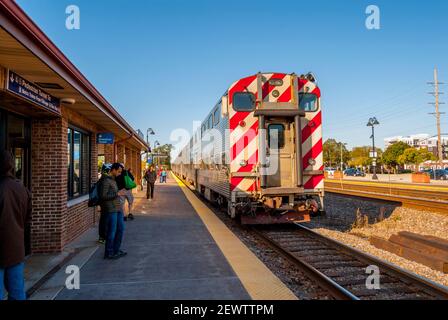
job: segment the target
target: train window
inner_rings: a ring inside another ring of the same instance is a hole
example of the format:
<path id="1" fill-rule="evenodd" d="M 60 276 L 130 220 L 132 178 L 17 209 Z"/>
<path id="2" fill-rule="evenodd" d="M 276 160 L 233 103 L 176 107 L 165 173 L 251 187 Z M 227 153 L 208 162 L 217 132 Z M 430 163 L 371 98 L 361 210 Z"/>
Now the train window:
<path id="1" fill-rule="evenodd" d="M 256 99 L 254 94 L 249 92 L 237 92 L 233 94 L 233 107 L 235 111 L 253 111 L 255 107 L 255 103 Z"/>
<path id="2" fill-rule="evenodd" d="M 300 110 L 302 110 L 306 112 L 312 112 L 317 111 L 318 105 L 317 103 L 318 99 L 316 95 L 311 93 L 300 93 L 299 96 L 299 106 Z"/>
<path id="3" fill-rule="evenodd" d="M 213 122 L 212 115 L 210 115 L 208 119 L 207 128 L 207 129 L 211 129 L 213 126 Z"/>
<path id="4" fill-rule="evenodd" d="M 201 128 L 201 134 L 202 136 L 205 132 L 206 130 L 206 126 L 204 123 Z"/>
<path id="5" fill-rule="evenodd" d="M 220 119 L 220 110 L 221 112 L 220 108 L 216 108 L 218 109 L 215 109 L 214 114 L 214 124 L 215 126 L 219 123 Z"/>
<path id="6" fill-rule="evenodd" d="M 268 127 L 268 136 L 269 134 L 268 141 L 268 145 L 270 149 L 271 147 L 271 141 L 273 144 L 274 136 L 274 131 L 277 131 L 278 143 L 278 149 L 280 149 L 284 147 L 285 143 L 285 128 L 283 124 L 270 124 Z"/>

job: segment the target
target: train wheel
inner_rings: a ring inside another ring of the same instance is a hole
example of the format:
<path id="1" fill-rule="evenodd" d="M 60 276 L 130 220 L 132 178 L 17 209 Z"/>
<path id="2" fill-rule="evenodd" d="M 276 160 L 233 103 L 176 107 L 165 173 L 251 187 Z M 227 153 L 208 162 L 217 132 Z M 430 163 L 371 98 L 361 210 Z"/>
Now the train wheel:
<path id="1" fill-rule="evenodd" d="M 228 201 L 227 208 L 228 214 L 232 219 L 235 218 L 236 214 L 236 210 L 234 206 L 232 206 L 232 202 L 230 201 Z"/>

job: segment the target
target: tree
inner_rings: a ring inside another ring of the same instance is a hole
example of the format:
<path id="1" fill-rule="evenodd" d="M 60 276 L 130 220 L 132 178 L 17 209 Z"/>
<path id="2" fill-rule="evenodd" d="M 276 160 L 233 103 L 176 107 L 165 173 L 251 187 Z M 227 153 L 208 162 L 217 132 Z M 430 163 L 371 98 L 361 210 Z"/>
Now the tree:
<path id="1" fill-rule="evenodd" d="M 158 160 L 156 164 L 161 164 L 159 165 L 168 166 L 170 169 L 171 159 L 171 152 L 173 148 L 173 144 L 165 144 L 160 146 L 153 149 L 152 152 L 153 153 L 158 155 L 154 157 Z"/>
<path id="2" fill-rule="evenodd" d="M 349 162 L 348 162 L 350 166 L 359 167 L 363 167 L 370 166 L 373 160 L 369 157 L 369 153 L 371 149 L 371 147 L 367 146 L 362 146 L 360 147 L 354 147 L 350 153 L 350 158 Z"/>
<path id="3" fill-rule="evenodd" d="M 402 155 L 399 156 L 397 162 L 401 165 L 408 164 L 417 165 L 425 161 L 430 160 L 435 160 L 435 156 L 430 152 L 426 149 L 417 149 L 412 147 L 405 150 Z"/>
<path id="4" fill-rule="evenodd" d="M 389 166 L 391 167 L 395 167 L 399 164 L 398 159 L 404 152 L 407 149 L 411 147 L 409 145 L 405 143 L 400 141 L 389 146 L 385 151 L 382 156 L 382 160 L 384 164 Z"/>
<path id="5" fill-rule="evenodd" d="M 342 148 L 342 158 L 344 163 L 347 163 L 350 158 L 350 154 L 346 147 L 345 147 L 344 143 L 336 141 L 336 140 L 331 138 L 327 139 L 323 145 L 323 154 L 324 162 L 326 166 L 339 166 L 341 159 L 341 146 Z"/>

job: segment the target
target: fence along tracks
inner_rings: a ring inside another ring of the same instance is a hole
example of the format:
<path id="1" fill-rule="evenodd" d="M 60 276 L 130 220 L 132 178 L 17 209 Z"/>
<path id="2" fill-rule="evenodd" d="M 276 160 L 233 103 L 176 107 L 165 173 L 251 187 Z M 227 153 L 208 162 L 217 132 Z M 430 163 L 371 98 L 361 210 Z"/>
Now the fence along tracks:
<path id="1" fill-rule="evenodd" d="M 298 224 L 286 227 L 255 227 L 250 229 L 275 250 L 284 256 L 325 289 L 336 299 L 353 300 L 375 300 L 382 299 L 393 300 L 406 299 L 431 300 L 448 299 L 448 288 L 438 284 L 353 248 L 317 233 L 302 225 Z M 366 281 L 369 274 L 365 270 L 370 266 L 378 267 L 380 274 L 380 289 L 367 289 Z"/>

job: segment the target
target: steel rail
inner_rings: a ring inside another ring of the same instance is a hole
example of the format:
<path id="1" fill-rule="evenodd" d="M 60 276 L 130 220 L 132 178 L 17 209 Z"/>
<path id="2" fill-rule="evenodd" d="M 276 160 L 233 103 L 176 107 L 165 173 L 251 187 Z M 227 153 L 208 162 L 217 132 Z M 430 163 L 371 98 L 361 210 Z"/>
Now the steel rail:
<path id="1" fill-rule="evenodd" d="M 347 245 L 341 242 L 321 234 L 299 223 L 294 223 L 297 227 L 311 235 L 333 246 L 338 248 L 342 251 L 368 264 L 380 267 L 401 279 L 413 283 L 429 293 L 439 298 L 448 299 L 448 287 L 441 285 L 421 276 L 406 270 L 386 261 Z"/>

